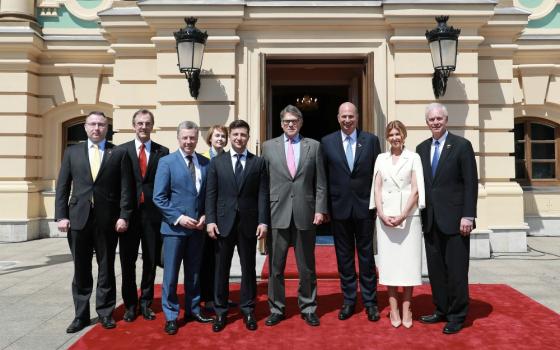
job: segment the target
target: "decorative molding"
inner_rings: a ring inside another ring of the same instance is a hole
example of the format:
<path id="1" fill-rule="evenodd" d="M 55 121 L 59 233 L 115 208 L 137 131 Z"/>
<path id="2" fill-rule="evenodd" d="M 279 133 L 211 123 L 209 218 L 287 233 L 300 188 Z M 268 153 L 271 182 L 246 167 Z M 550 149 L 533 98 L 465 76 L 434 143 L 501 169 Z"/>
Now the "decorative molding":
<path id="1" fill-rule="evenodd" d="M 527 0 L 514 0 L 515 7 L 522 8 L 532 13 L 529 17 L 530 20 L 534 20 L 543 18 L 551 12 L 559 2 L 558 0 L 540 0 L 540 4 L 535 4 L 535 6 L 529 5 Z M 535 0 L 531 1 L 535 3 Z"/>
<path id="2" fill-rule="evenodd" d="M 40 16 L 47 17 L 55 17 L 59 16 L 58 10 L 62 5 L 67 9 L 69 13 L 78 18 L 87 21 L 92 21 L 100 19 L 97 14 L 102 11 L 109 9 L 113 4 L 114 0 L 101 0 L 97 7 L 91 8 L 82 7 L 78 0 L 40 0 L 40 2 L 37 6 L 40 10 Z"/>

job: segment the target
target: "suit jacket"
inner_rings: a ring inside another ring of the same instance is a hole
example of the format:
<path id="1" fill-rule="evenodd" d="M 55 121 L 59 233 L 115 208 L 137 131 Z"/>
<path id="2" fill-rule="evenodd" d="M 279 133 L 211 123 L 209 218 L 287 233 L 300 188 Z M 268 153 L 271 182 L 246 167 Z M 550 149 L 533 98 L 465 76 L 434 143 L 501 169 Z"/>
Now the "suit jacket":
<path id="1" fill-rule="evenodd" d="M 476 211 L 478 192 L 478 182 L 476 162 L 473 149 L 471 143 L 466 139 L 449 132 L 443 147 L 434 178 L 432 174 L 430 152 L 432 138 L 427 139 L 417 146 L 416 150 L 420 157 L 423 165 L 426 196 L 426 207 L 421 213 L 424 232 L 431 232 L 434 221 L 444 234 L 458 234 L 460 229 L 460 221 L 462 217 L 476 217 Z"/>
<path id="2" fill-rule="evenodd" d="M 423 170 L 419 155 L 405 148 L 402 153 L 397 164 L 393 165 L 391 152 L 386 152 L 379 155 L 375 163 L 370 199 L 370 209 L 376 208 L 375 197 L 375 179 L 377 174 L 381 175 L 382 183 L 382 200 L 383 212 L 389 216 L 396 216 L 401 214 L 405 208 L 411 194 L 412 188 L 412 172 L 415 173 L 418 194 L 417 207 L 410 215 L 415 216 L 420 216 L 420 210 L 425 207 L 425 196 Z"/>
<path id="3" fill-rule="evenodd" d="M 241 184 L 238 188 L 235 178 L 231 158 L 231 151 L 220 154 L 214 158 L 210 164 L 208 171 L 206 198 L 206 215 L 207 223 L 216 223 L 221 236 L 226 237 L 232 232 L 237 215 L 239 220 L 239 224 L 244 235 L 248 237 L 255 237 L 256 229 L 259 224 L 265 224 L 270 226 L 269 181 L 265 160 L 247 151 L 246 163 L 243 171 Z"/>
<path id="4" fill-rule="evenodd" d="M 159 208 L 163 217 L 161 225 L 161 235 L 189 236 L 197 230 L 188 229 L 178 224 L 175 224 L 181 215 L 185 215 L 198 220 L 205 212 L 205 196 L 207 167 L 209 163 L 208 159 L 197 153 L 195 153 L 201 169 L 201 181 L 200 190 L 197 191 L 195 183 L 193 182 L 187 165 L 180 150 L 178 150 L 160 159 L 157 169 L 154 186 L 153 199 L 154 204 Z"/>
<path id="5" fill-rule="evenodd" d="M 169 149 L 153 141 L 151 143 L 150 153 L 145 176 L 142 177 L 140 170 L 135 142 L 135 140 L 133 140 L 118 146 L 123 148 L 127 151 L 128 155 L 131 160 L 135 183 L 136 193 L 136 203 L 140 206 L 140 198 L 142 191 L 144 194 L 144 210 L 151 222 L 161 222 L 161 214 L 159 210 L 152 201 L 154 186 L 155 176 L 159 160 L 163 157 L 169 154 Z"/>
<path id="6" fill-rule="evenodd" d="M 270 195 L 271 221 L 273 229 L 285 229 L 289 227 L 293 216 L 294 222 L 298 230 L 310 230 L 314 229 L 313 221 L 315 213 L 328 213 L 327 198 L 327 183 L 320 143 L 312 139 L 302 137 L 300 141 L 300 156 L 295 177 L 291 176 L 288 169 L 285 153 L 285 146 L 284 135 L 264 142 L 262 157 L 266 160 L 270 179 Z"/>
<path id="7" fill-rule="evenodd" d="M 107 142 L 98 174 L 95 180 L 92 179 L 89 160 L 88 143 L 84 142 L 70 147 L 65 151 L 56 186 L 55 211 L 55 219 L 70 219 L 71 230 L 80 230 L 84 228 L 89 218 L 92 199 L 96 209 L 101 208 L 95 211 L 97 225 L 108 228 L 113 227 L 119 218 L 129 220 L 135 204 L 135 196 L 132 175 L 131 162 L 125 150 Z"/>
<path id="8" fill-rule="evenodd" d="M 358 219 L 372 218 L 369 208 L 370 194 L 372 184 L 374 164 L 377 157 L 380 153 L 380 145 L 378 137 L 368 132 L 358 130 L 353 170 L 351 172 L 347 163 L 340 129 L 322 138 L 321 143 L 329 184 L 329 209 L 334 220 L 342 220 L 351 218 Z"/>

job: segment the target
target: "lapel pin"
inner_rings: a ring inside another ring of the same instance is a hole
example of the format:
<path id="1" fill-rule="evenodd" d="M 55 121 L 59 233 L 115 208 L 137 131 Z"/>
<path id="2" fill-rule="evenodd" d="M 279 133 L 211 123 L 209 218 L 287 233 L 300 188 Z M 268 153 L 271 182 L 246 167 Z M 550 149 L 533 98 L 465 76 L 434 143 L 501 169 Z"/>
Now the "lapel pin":
<path id="1" fill-rule="evenodd" d="M 357 143 L 357 147 L 361 147 L 363 146 L 359 143 Z"/>
<path id="2" fill-rule="evenodd" d="M 453 145 L 449 144 L 447 146 L 446 144 L 446 149 L 452 148 L 450 147 Z"/>

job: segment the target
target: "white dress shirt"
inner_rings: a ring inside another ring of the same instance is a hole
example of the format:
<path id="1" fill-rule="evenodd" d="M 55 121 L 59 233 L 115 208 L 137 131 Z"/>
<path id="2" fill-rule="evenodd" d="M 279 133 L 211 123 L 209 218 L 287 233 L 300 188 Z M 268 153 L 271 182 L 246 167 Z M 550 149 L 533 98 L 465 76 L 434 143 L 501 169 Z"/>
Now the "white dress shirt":
<path id="1" fill-rule="evenodd" d="M 237 154 L 232 148 L 230 151 L 230 156 L 234 173 L 235 173 L 235 167 L 238 157 L 237 159 Z M 245 167 L 247 155 L 247 149 L 245 149 L 241 154 L 242 156 L 240 161 L 241 161 L 242 168 L 244 169 Z"/>
<path id="2" fill-rule="evenodd" d="M 148 164 L 151 150 L 151 140 L 148 140 L 148 141 L 144 143 L 145 149 L 146 161 L 146 165 Z M 135 139 L 135 145 L 137 157 L 139 157 L 140 148 L 142 144 L 143 143 L 136 138 Z"/>
<path id="3" fill-rule="evenodd" d="M 346 134 L 342 131 L 341 130 L 341 135 L 343 143 L 343 151 L 346 152 L 346 148 L 349 141 L 348 142 L 347 137 L 350 137 L 352 140 L 352 146 L 353 159 L 355 160 L 356 149 L 357 141 L 357 131 L 356 129 L 349 135 Z"/>

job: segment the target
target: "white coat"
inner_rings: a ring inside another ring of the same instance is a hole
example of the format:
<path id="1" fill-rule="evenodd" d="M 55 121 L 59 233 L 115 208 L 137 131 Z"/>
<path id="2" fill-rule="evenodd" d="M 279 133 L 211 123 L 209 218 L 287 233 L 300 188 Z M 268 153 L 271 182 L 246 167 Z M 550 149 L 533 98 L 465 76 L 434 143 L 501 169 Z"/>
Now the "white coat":
<path id="1" fill-rule="evenodd" d="M 405 147 L 396 165 L 392 166 L 392 158 L 390 152 L 386 152 L 379 155 L 375 163 L 373 177 L 373 184 L 371 189 L 370 204 L 370 209 L 376 208 L 375 197 L 375 179 L 378 172 L 382 177 L 382 202 L 384 214 L 388 216 L 395 216 L 400 215 L 405 208 L 412 189 L 411 185 L 412 171 L 415 173 L 418 192 L 418 199 L 416 209 L 409 215 L 416 216 L 420 215 L 420 209 L 425 208 L 425 196 L 423 172 L 420 158 L 418 154 L 408 150 Z"/>

